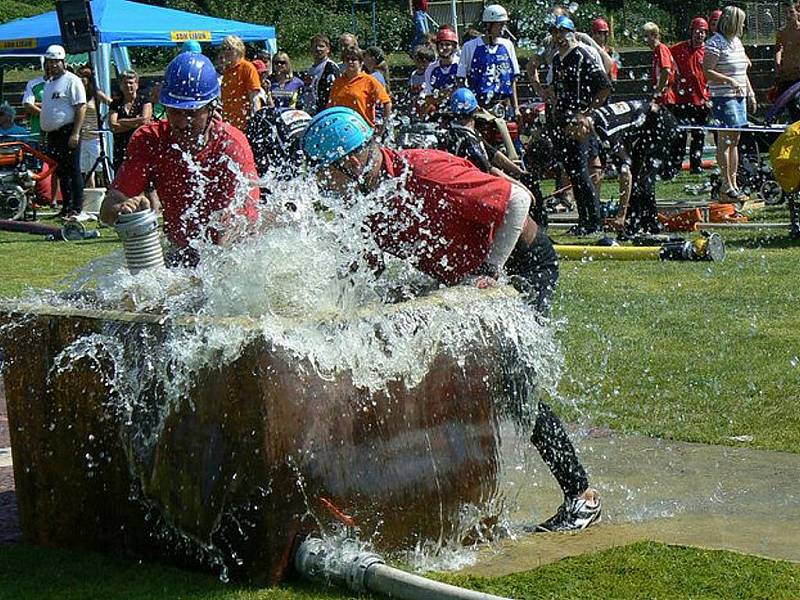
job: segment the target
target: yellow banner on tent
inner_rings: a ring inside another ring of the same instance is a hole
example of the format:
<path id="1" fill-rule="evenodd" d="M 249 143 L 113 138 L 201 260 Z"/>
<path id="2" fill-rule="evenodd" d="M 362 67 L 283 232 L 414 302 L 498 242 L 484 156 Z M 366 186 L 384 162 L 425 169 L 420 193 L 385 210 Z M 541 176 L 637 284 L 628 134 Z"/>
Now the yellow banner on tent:
<path id="1" fill-rule="evenodd" d="M 21 38 L 23 39 L 7 40 L 0 40 L 0 50 L 9 50 L 32 49 L 36 49 L 39 41 L 35 38 Z"/>
<path id="2" fill-rule="evenodd" d="M 198 30 L 196 31 L 171 31 L 170 34 L 172 42 L 183 42 L 191 40 L 202 42 L 210 42 L 212 39 L 211 32 L 206 30 Z"/>

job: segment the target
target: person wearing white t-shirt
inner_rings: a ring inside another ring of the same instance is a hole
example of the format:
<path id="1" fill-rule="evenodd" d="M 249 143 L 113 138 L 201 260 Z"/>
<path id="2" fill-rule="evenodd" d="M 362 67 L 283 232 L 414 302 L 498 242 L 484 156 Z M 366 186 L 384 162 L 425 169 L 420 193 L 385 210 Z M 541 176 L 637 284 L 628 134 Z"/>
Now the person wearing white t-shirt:
<path id="1" fill-rule="evenodd" d="M 501 37 L 509 18 L 506 10 L 501 5 L 489 5 L 484 9 L 482 20 L 486 27 L 487 35 L 468 41 L 463 45 L 458 67 L 457 76 L 476 96 L 481 107 L 491 108 L 499 103 L 509 107 L 515 116 L 519 114 L 519 107 L 516 80 L 520 74 L 520 70 L 514 47 L 510 40 Z"/>
<path id="2" fill-rule="evenodd" d="M 80 168 L 80 135 L 86 112 L 86 96 L 84 86 L 80 78 L 66 70 L 65 60 L 66 56 L 64 48 L 58 45 L 50 45 L 45 54 L 45 67 L 46 81 L 43 93 L 40 120 L 41 129 L 46 139 L 46 153 L 58 162 L 57 172 L 63 201 L 60 216 L 69 218 L 81 214 L 83 202 L 83 180 Z"/>

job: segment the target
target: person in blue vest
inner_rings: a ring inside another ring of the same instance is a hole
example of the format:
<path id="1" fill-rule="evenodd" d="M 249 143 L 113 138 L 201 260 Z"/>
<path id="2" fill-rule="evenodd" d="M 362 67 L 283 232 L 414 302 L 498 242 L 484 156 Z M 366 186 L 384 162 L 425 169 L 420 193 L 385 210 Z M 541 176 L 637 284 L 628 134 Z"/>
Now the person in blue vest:
<path id="1" fill-rule="evenodd" d="M 483 36 L 464 43 L 460 58 L 457 75 L 475 94 L 481 107 L 490 109 L 499 104 L 506 107 L 507 117 L 519 116 L 519 106 L 516 82 L 520 72 L 515 50 L 511 41 L 501 36 L 509 19 L 506 9 L 495 3 L 484 8 L 482 19 L 486 32 Z"/>
<path id="2" fill-rule="evenodd" d="M 447 96 L 457 87 L 456 80 L 459 59 L 458 48 L 459 39 L 457 32 L 448 26 L 442 26 L 437 33 L 436 44 L 438 58 L 429 65 L 425 73 L 425 79 L 422 92 L 427 95 L 433 94 Z"/>

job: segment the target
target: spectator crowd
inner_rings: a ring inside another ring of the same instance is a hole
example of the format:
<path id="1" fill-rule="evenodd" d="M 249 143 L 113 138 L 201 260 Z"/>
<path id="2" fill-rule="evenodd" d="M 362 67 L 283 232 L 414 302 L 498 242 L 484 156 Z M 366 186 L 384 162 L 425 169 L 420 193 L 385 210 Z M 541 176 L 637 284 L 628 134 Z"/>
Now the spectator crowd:
<path id="1" fill-rule="evenodd" d="M 701 174 L 706 125 L 726 127 L 715 134 L 721 199 L 740 203 L 744 195 L 737 181 L 739 132 L 757 106 L 748 73 L 750 63 L 741 41 L 746 14 L 732 5 L 692 19 L 685 40 L 671 46 L 664 42 L 659 25 L 648 21 L 641 29 L 641 39 L 652 51 L 651 92 L 631 104 L 608 103 L 623 64 L 612 44 L 613 33 L 608 18 L 594 17 L 586 34 L 578 30 L 568 7 L 555 5 L 548 17 L 548 32 L 525 68 L 533 91 L 547 106 L 537 124 L 525 120 L 532 110 L 521 102 L 518 87 L 522 73 L 513 41 L 507 34 L 508 14 L 503 5 L 486 5 L 482 15 L 482 29 L 458 33 L 447 24 L 433 31 L 426 0 L 411 0 L 408 6 L 416 27 L 411 55 L 415 66 L 406 84 L 394 90 L 386 56 L 380 46 L 361 47 L 355 34 L 342 33 L 336 46 L 322 33 L 309 40 L 310 67 L 298 73 L 288 53 L 249 52 L 242 39 L 231 35 L 222 42 L 215 64 L 221 87 L 218 109 L 222 119 L 245 133 L 253 117 L 265 109 L 273 122 L 285 111 L 301 111 L 311 117 L 330 106 L 350 107 L 389 141 L 398 112 L 416 121 L 444 122 L 483 144 L 491 161 L 501 161 L 492 145 L 506 144 L 501 156 L 523 160 L 500 170 L 513 179 L 526 181 L 536 197 L 539 212 L 544 213 L 538 185 L 546 162 L 555 173 L 558 188 L 566 188 L 580 215 L 574 234 L 592 233 L 603 227 L 598 188 L 604 172 L 611 170 L 619 173 L 621 216 L 615 224 L 631 233 L 660 229 L 651 211 L 654 198 L 650 183 L 631 175 L 632 161 L 640 152 L 627 153 L 625 147 L 654 133 L 641 125 L 651 112 L 660 112 L 657 129 L 666 128 L 669 134 L 655 145 L 682 160 L 688 138 L 690 171 Z M 97 89 L 89 67 L 70 72 L 63 49 L 54 45 L 44 57 L 44 74 L 29 81 L 22 98 L 28 129 L 22 130 L 13 106 L 0 107 L 0 136 L 38 141 L 59 164 L 49 197 L 62 196 L 61 215 L 70 219 L 81 212 L 84 182 L 94 186 L 95 173 L 101 170 L 99 130 L 104 113 L 113 138 L 112 166 L 116 171 L 123 163 L 130 140 L 139 127 L 168 118 L 160 99 L 161 81 L 141 89 L 139 75 L 133 70 L 122 71 L 110 96 Z M 785 25 L 776 35 L 776 95 L 800 81 L 800 30 L 797 5 L 788 4 Z M 470 115 L 451 111 L 450 99 L 459 87 L 471 91 L 477 104 Z M 530 139 L 546 142 L 523 148 L 518 133 L 526 126 Z M 180 51 L 202 54 L 203 48 L 196 42 L 186 42 Z M 493 116 L 497 135 L 481 127 L 487 115 Z M 465 147 L 463 141 L 449 134 L 442 143 Z M 793 119 L 799 117 L 796 105 L 788 106 Z M 476 127 L 462 127 L 473 116 Z M 600 117 L 605 135 L 595 128 Z M 696 128 L 678 130 L 674 123 Z"/>

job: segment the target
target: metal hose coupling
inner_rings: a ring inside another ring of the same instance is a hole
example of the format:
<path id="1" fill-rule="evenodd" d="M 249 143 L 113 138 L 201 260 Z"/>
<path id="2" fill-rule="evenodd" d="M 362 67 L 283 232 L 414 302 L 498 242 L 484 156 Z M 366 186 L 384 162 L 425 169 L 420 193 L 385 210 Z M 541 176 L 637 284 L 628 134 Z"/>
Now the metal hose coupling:
<path id="1" fill-rule="evenodd" d="M 366 576 L 368 569 L 374 565 L 385 564 L 384 558 L 374 553 L 361 551 L 347 548 L 347 539 L 339 548 L 334 548 L 324 540 L 314 537 L 310 537 L 302 542 L 295 555 L 295 567 L 298 573 L 309 579 L 322 579 L 343 585 L 358 593 L 363 593 L 367 591 Z"/>
<path id="2" fill-rule="evenodd" d="M 373 592 L 398 600 L 510 600 L 495 595 L 462 588 L 436 581 L 386 565 L 384 559 L 378 555 L 365 550 L 356 540 L 350 539 L 340 540 L 335 547 L 329 542 L 316 537 L 308 537 L 300 545 L 295 553 L 294 562 L 296 571 L 302 576 L 308 579 L 343 585 L 357 593 Z"/>
<path id="3" fill-rule="evenodd" d="M 127 266 L 131 273 L 135 274 L 142 270 L 154 267 L 163 267 L 165 263 L 163 251 L 161 244 L 157 214 L 151 209 L 129 213 L 120 213 L 114 227 L 123 244 L 124 252 Z"/>

